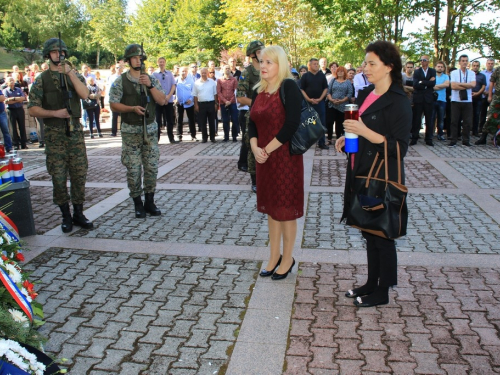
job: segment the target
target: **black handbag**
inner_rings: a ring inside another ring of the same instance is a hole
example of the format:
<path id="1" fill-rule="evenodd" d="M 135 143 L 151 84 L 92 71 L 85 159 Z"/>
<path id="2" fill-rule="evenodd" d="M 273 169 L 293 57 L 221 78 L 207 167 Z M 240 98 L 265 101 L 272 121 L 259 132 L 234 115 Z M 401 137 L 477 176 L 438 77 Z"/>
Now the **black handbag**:
<path id="1" fill-rule="evenodd" d="M 380 155 L 377 153 L 368 176 L 355 176 L 351 192 L 351 199 L 346 224 L 356 228 L 384 238 L 393 239 L 406 235 L 408 217 L 407 200 L 408 188 L 401 183 L 401 165 L 399 144 L 397 144 L 398 172 L 398 182 L 388 180 L 388 171 L 387 140 L 384 140 L 384 159 L 380 163 L 374 175 L 374 170 Z M 385 168 L 385 179 L 377 178 L 383 165 Z"/>
<path id="2" fill-rule="evenodd" d="M 301 111 L 301 115 L 299 127 L 289 142 L 289 151 L 291 155 L 302 155 L 322 137 L 325 135 L 326 130 L 321 122 L 321 121 L 317 112 L 303 97 Z M 284 105 L 285 103 L 284 84 L 282 83 L 280 90 L 281 99 Z"/>

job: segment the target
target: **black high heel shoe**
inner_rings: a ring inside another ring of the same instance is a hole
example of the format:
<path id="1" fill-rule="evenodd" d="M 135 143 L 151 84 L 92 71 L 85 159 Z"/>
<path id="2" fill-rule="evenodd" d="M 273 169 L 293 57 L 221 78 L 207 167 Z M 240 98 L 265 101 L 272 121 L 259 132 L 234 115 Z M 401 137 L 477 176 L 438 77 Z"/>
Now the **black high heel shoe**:
<path id="1" fill-rule="evenodd" d="M 265 268 L 260 272 L 259 276 L 264 277 L 268 277 L 273 275 L 276 269 L 277 269 L 280 264 L 282 259 L 282 255 L 280 255 L 280 257 L 275 267 L 271 271 L 267 271 Z"/>
<path id="2" fill-rule="evenodd" d="M 365 296 L 370 294 L 374 292 L 375 291 L 377 287 L 377 283 L 368 283 L 358 288 L 352 289 L 345 292 L 345 296 L 349 298 L 355 298 Z"/>
<path id="3" fill-rule="evenodd" d="M 363 297 L 357 297 L 353 302 L 355 306 L 360 307 L 371 307 L 380 305 L 384 305 L 389 303 L 389 294 L 388 296 L 389 288 L 387 287 L 378 287 L 374 292 L 367 296 Z"/>
<path id="4" fill-rule="evenodd" d="M 278 274 L 276 271 L 272 276 L 272 280 L 281 280 L 286 278 L 293 268 L 295 264 L 295 262 L 294 258 L 292 258 L 293 260 L 291 267 L 287 270 L 287 272 L 283 274 Z"/>

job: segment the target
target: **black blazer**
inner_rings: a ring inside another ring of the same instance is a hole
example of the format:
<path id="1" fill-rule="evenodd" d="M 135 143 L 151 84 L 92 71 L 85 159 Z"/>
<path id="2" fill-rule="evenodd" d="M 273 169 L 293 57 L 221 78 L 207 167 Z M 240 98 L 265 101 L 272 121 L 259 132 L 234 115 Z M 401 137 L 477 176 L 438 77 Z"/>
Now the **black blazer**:
<path id="1" fill-rule="evenodd" d="M 408 98 L 402 87 L 393 83 L 387 92 L 380 97 L 369 107 L 366 110 L 361 117 L 365 125 L 370 129 L 386 137 L 388 144 L 388 171 L 390 180 L 397 181 L 397 143 L 400 147 L 400 151 L 402 171 L 402 182 L 404 185 L 404 166 L 403 159 L 407 152 L 412 124 L 412 109 Z M 374 144 L 362 137 L 359 137 L 359 150 L 355 155 L 354 170 L 351 166 L 351 158 L 348 158 L 348 162 L 346 182 L 344 198 L 344 207 L 343 218 L 345 217 L 350 203 L 352 181 L 357 176 L 367 176 L 378 151 L 383 159 L 384 151 L 384 144 Z M 359 90 L 356 102 L 360 108 L 370 92 L 374 90 L 374 84 Z M 380 177 L 384 178 L 384 169 L 381 170 Z"/>
<path id="2" fill-rule="evenodd" d="M 413 98 L 413 103 L 434 103 L 434 92 L 433 88 L 436 84 L 436 71 L 432 68 L 428 68 L 427 75 L 424 75 L 424 72 L 422 68 L 418 68 L 420 69 L 415 70 L 413 78 L 413 85 L 414 89 Z M 430 81 L 433 76 L 434 80 Z"/>

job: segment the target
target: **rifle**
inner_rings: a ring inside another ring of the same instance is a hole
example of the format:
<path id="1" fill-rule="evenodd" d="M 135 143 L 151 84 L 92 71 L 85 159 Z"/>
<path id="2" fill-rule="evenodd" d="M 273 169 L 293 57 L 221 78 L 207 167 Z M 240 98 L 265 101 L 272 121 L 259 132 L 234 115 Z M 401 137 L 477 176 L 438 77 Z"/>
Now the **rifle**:
<path id="1" fill-rule="evenodd" d="M 143 145 L 149 145 L 147 130 L 147 122 L 146 120 L 149 115 L 148 106 L 150 99 L 146 92 L 145 88 L 143 84 L 141 84 L 140 87 L 141 103 L 141 107 L 145 108 L 143 119 Z M 140 57 L 141 63 L 141 70 L 140 68 L 141 75 L 146 73 L 145 69 L 144 58 L 143 43 L 141 43 L 141 53 Z"/>
<path id="2" fill-rule="evenodd" d="M 72 92 L 68 90 L 66 79 L 66 75 L 65 73 L 60 73 L 60 82 L 61 88 L 63 95 L 63 104 L 70 116 L 71 119 L 65 118 L 65 132 L 67 137 L 70 137 L 70 131 L 73 130 L 73 125 L 69 123 L 72 119 L 72 111 L 70 106 L 69 101 L 72 97 Z M 62 49 L 61 34 L 59 31 L 58 35 L 59 39 L 59 61 L 62 68 L 65 72 L 65 55 L 62 54 Z"/>

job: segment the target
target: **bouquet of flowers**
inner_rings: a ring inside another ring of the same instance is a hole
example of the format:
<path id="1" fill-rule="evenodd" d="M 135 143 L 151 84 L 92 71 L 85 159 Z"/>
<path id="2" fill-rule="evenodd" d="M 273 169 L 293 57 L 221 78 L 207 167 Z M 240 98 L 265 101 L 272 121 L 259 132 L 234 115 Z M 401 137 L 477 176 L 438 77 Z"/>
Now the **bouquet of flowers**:
<path id="1" fill-rule="evenodd" d="M 44 374 L 45 366 L 37 361 L 35 356 L 25 349 L 20 343 L 32 346 L 37 349 L 42 349 L 42 345 L 46 340 L 36 329 L 44 324 L 42 305 L 34 301 L 38 295 L 35 291 L 34 284 L 30 282 L 28 273 L 24 272 L 19 264 L 24 258 L 18 236 L 17 229 L 10 219 L 0 211 L 0 338 L 0 365 L 0 375 L 5 368 L 9 369 L 8 373 L 12 373 L 8 366 L 13 365 L 29 374 Z"/>

